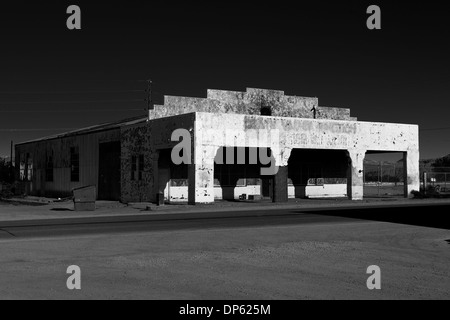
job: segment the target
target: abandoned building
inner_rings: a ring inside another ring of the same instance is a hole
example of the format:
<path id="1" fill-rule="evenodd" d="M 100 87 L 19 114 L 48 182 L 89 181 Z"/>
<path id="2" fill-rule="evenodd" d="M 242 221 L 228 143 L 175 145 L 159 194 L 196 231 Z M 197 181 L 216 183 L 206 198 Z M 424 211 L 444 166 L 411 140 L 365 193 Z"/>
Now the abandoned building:
<path id="1" fill-rule="evenodd" d="M 419 190 L 419 130 L 417 125 L 363 122 L 351 116 L 349 109 L 318 106 L 318 98 L 290 96 L 281 91 L 248 88 L 245 92 L 208 90 L 206 98 L 164 96 L 164 105 L 155 105 L 146 116 L 91 127 L 22 143 L 16 145 L 16 174 L 23 192 L 32 195 L 55 197 L 71 196 L 73 188 L 95 185 L 98 200 L 117 200 L 125 202 L 155 202 L 161 193 L 168 202 L 187 201 L 192 204 L 214 202 L 215 199 L 270 198 L 275 202 L 286 202 L 289 198 L 320 197 L 347 197 L 354 200 L 363 199 L 363 162 L 366 154 L 377 152 L 403 152 L 404 196 L 408 197 L 413 190 Z M 175 164 L 172 159 L 172 151 L 181 141 L 172 141 L 172 134 L 179 128 L 189 132 L 191 141 L 190 163 Z M 261 168 L 268 166 L 260 161 L 249 162 L 249 154 L 265 148 L 278 170 L 271 175 L 263 175 Z M 262 133 L 278 132 L 277 144 L 249 133 L 254 131 Z M 235 157 L 240 152 L 246 156 L 246 162 L 223 162 L 224 157 Z"/>

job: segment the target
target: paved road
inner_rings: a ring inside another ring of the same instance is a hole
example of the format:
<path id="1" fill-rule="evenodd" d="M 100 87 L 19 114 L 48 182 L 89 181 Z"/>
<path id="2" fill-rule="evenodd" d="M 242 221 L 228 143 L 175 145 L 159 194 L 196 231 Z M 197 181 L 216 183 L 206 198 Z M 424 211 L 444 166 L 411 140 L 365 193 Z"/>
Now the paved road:
<path id="1" fill-rule="evenodd" d="M 96 234 L 142 232 L 174 230 L 224 228 L 254 227 L 265 226 L 329 223 L 334 224 L 372 220 L 445 229 L 450 229 L 450 224 L 447 217 L 450 211 L 450 205 L 439 205 L 432 205 L 398 206 L 374 208 L 354 207 L 322 209 L 309 209 L 304 211 L 300 209 L 277 209 L 271 208 L 255 212 L 234 210 L 229 212 L 192 213 L 186 214 L 122 216 L 86 218 L 69 218 L 49 220 L 43 220 L 8 222 L 0 222 L 0 239 L 64 236 L 82 234 Z"/>
<path id="2" fill-rule="evenodd" d="M 278 299 L 450 299 L 449 249 L 450 227 L 445 220 L 449 206 L 418 206 L 414 208 L 390 208 L 316 211 L 310 210 L 242 211 L 201 213 L 128 216 L 88 219 L 76 219 L 17 222 L 0 222 L 5 231 L 0 232 L 1 253 L 0 258 L 0 299 L 244 299 L 270 300 Z M 368 276 L 366 270 L 369 265 L 378 265 L 382 270 L 382 290 L 368 290 L 366 284 Z M 72 291 L 67 288 L 67 268 L 73 264 L 82 269 L 82 290 Z M 444 229 L 423 228 L 415 225 L 436 226 Z M 389 221 L 395 223 L 380 223 L 376 221 Z"/>

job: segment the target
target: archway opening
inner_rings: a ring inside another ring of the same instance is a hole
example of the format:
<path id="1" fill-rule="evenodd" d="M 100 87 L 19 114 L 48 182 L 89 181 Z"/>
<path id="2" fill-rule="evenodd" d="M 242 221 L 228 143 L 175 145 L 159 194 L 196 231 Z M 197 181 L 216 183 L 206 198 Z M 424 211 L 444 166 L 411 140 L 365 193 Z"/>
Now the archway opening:
<path id="1" fill-rule="evenodd" d="M 405 197 L 405 181 L 406 169 L 404 163 L 404 157 L 405 153 L 401 152 L 391 152 L 367 151 L 364 161 L 364 198 L 394 198 Z"/>
<path id="2" fill-rule="evenodd" d="M 347 197 L 347 180 L 348 158 L 345 150 L 328 150 L 306 149 L 293 149 L 288 162 L 288 194 L 289 198 L 343 198 Z"/>
<path id="3" fill-rule="evenodd" d="M 261 168 L 267 168 L 275 161 L 271 154 L 270 148 L 231 147 L 220 147 L 216 154 L 214 168 L 214 191 L 215 199 L 220 200 L 234 201 L 243 200 L 252 200 L 271 199 L 273 195 L 273 176 L 266 176 L 261 174 Z M 266 155 L 261 158 L 261 154 Z"/>

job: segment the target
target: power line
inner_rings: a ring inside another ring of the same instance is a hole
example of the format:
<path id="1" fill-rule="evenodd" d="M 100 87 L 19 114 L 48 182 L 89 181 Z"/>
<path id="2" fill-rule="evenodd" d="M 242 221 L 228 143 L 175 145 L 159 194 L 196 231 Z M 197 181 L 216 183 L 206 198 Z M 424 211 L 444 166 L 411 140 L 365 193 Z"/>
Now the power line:
<path id="1" fill-rule="evenodd" d="M 102 112 L 106 111 L 119 112 L 140 111 L 146 111 L 146 109 L 144 108 L 115 109 L 111 108 L 112 109 L 87 109 L 79 110 L 81 109 L 67 110 L 59 110 L 61 109 L 53 110 L 4 110 L 0 110 L 0 113 L 74 113 L 95 112 Z"/>
<path id="2" fill-rule="evenodd" d="M 419 130 L 423 131 L 437 131 L 446 130 L 450 130 L 450 127 L 443 127 L 441 128 L 434 128 L 422 129 Z"/>
<path id="3" fill-rule="evenodd" d="M 26 132 L 45 131 L 62 131 L 75 130 L 78 128 L 37 128 L 33 129 L 29 128 L 21 129 L 16 128 L 12 129 L 0 129 L 0 132 L 19 132 L 21 131 Z"/>
<path id="4" fill-rule="evenodd" d="M 80 93 L 133 93 L 144 92 L 147 90 L 139 89 L 141 90 L 136 89 L 134 90 L 85 90 L 63 91 L 0 91 L 0 94 L 61 94 Z"/>
<path id="5" fill-rule="evenodd" d="M 129 99 L 125 100 L 84 100 L 76 101 L 72 100 L 64 101 L 30 101 L 16 102 L 18 101 L 10 102 L 0 102 L 0 105 L 12 105 L 33 104 L 73 104 L 94 103 L 113 103 L 134 102 L 143 102 L 146 100 L 144 99 Z"/>

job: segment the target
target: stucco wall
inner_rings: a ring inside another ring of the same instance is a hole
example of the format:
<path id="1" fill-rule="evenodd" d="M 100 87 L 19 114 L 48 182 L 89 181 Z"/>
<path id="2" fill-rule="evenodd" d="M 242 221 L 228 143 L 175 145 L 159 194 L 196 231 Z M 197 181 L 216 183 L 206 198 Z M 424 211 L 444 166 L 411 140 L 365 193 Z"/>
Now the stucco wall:
<path id="1" fill-rule="evenodd" d="M 348 194 L 353 199 L 362 199 L 363 193 L 363 160 L 367 151 L 381 151 L 404 152 L 408 171 L 406 188 L 408 194 L 413 190 L 419 190 L 420 183 L 419 174 L 419 134 L 417 125 L 331 120 L 267 117 L 247 115 L 225 114 L 197 113 L 196 120 L 196 132 L 197 149 L 199 153 L 208 154 L 215 154 L 217 148 L 223 146 L 230 147 L 234 146 L 243 147 L 270 147 L 274 153 L 276 165 L 281 167 L 286 165 L 293 148 L 347 150 L 351 163 L 349 173 L 349 187 Z M 272 129 L 279 133 L 277 141 L 271 143 L 267 134 L 264 140 L 248 133 L 252 131 L 268 132 Z M 203 159 L 197 159 L 203 163 L 208 162 Z"/>
<path id="2" fill-rule="evenodd" d="M 246 134 L 249 130 L 279 130 L 279 148 L 333 149 L 338 150 L 369 150 L 403 152 L 402 151 L 418 150 L 418 125 L 365 122 L 353 121 L 298 119 L 226 114 L 197 113 L 196 135 L 203 138 L 202 144 L 217 146 L 233 146 L 224 144 L 227 130 L 235 130 L 235 146 L 248 146 L 257 147 L 261 145 L 271 146 L 261 140 L 254 139 Z"/>
<path id="3" fill-rule="evenodd" d="M 124 201 L 155 201 L 155 182 L 158 178 L 157 165 L 159 150 L 172 148 L 179 143 L 171 141 L 171 136 L 174 131 L 182 128 L 188 130 L 191 138 L 195 143 L 191 150 L 191 158 L 193 163 L 189 168 L 189 177 L 192 187 L 189 191 L 190 202 L 212 202 L 216 196 L 213 177 L 214 167 L 214 158 L 219 147 L 239 146 L 244 147 L 270 147 L 274 153 L 277 166 L 286 166 L 293 148 L 313 149 L 346 150 L 351 161 L 348 178 L 349 184 L 348 194 L 353 199 L 361 199 L 363 194 L 362 178 L 363 174 L 363 162 L 366 151 L 383 151 L 404 152 L 408 171 L 406 188 L 408 192 L 419 189 L 419 163 L 418 126 L 413 125 L 335 120 L 291 118 L 220 113 L 198 112 L 151 120 L 147 124 L 122 130 L 122 192 Z M 146 158 L 146 170 L 144 188 L 135 182 L 129 182 L 131 153 L 143 153 Z M 279 138 L 274 146 L 269 140 L 248 133 L 258 131 L 267 133 L 271 130 L 277 130 Z"/>

